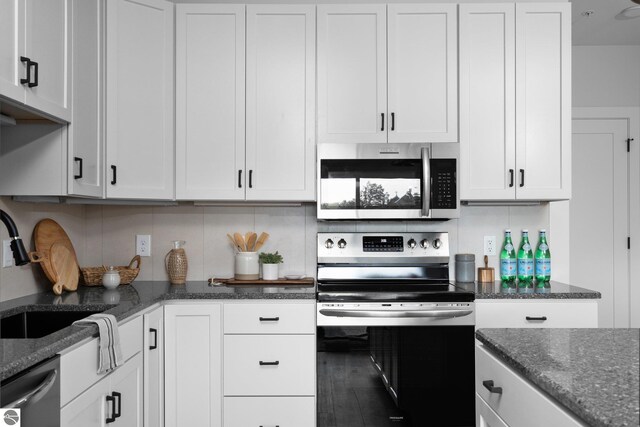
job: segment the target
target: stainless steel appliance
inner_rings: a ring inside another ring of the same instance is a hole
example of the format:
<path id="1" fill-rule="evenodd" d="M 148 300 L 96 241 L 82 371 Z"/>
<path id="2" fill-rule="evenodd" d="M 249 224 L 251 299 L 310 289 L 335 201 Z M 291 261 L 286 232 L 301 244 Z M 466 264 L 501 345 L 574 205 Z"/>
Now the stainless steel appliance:
<path id="1" fill-rule="evenodd" d="M 447 233 L 318 233 L 317 365 L 318 369 L 318 427 L 389 426 L 473 426 L 475 422 L 474 359 L 474 294 L 457 288 L 449 282 L 449 243 Z"/>
<path id="2" fill-rule="evenodd" d="M 445 219 L 459 218 L 459 186 L 457 178 L 459 143 L 417 144 L 331 144 L 318 145 L 318 204 L 317 215 L 319 219 Z"/>
<path id="3" fill-rule="evenodd" d="M 28 369 L 2 382 L 0 389 L 0 408 L 17 408 L 21 409 L 20 420 L 22 426 L 55 427 L 60 427 L 60 375 L 59 356 L 55 356 Z"/>

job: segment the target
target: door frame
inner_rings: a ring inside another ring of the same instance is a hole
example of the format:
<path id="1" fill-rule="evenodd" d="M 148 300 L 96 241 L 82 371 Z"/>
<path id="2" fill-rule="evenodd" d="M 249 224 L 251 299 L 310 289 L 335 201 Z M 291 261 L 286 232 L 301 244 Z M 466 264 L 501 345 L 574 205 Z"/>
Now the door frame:
<path id="1" fill-rule="evenodd" d="M 640 107 L 574 107 L 572 111 L 572 119 L 595 119 L 610 120 L 615 119 L 628 120 L 628 130 L 630 137 L 635 139 L 630 145 L 629 166 L 628 172 L 630 185 L 629 192 L 629 235 L 633 236 L 631 247 L 628 253 L 630 282 L 629 291 L 629 319 L 631 327 L 640 327 L 640 286 L 634 286 L 634 278 L 640 277 Z M 550 229 L 553 233 L 554 263 L 554 280 L 570 283 L 569 266 L 570 261 L 569 252 L 570 243 L 569 226 L 570 215 L 569 206 L 569 201 L 550 203 L 549 216 Z"/>

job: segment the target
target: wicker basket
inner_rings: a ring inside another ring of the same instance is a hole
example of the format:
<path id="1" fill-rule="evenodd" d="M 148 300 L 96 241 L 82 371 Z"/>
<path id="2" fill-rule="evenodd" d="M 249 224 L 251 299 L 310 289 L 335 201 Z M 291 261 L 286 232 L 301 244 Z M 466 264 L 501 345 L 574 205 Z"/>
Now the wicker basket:
<path id="1" fill-rule="evenodd" d="M 119 266 L 113 267 L 119 272 L 121 280 L 120 279 L 120 284 L 125 285 L 129 284 L 135 280 L 140 271 L 141 259 L 137 254 L 131 261 L 128 266 Z M 106 270 L 104 266 L 98 267 L 88 267 L 80 269 L 83 277 L 83 284 L 86 286 L 98 286 L 102 285 L 102 277 Z M 134 264 L 136 264 L 134 269 Z"/>

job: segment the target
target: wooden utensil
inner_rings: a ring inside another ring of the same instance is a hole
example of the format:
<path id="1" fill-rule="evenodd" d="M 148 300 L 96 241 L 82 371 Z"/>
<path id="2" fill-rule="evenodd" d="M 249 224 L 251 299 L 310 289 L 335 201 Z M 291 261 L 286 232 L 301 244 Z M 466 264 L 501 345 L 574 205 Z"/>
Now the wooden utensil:
<path id="1" fill-rule="evenodd" d="M 234 232 L 234 240 L 236 244 L 241 252 L 246 252 L 246 247 L 245 243 L 244 238 L 240 233 L 236 232 L 235 234 Z"/>
<path id="2" fill-rule="evenodd" d="M 58 223 L 51 219 L 47 218 L 40 221 L 35 226 L 33 235 L 36 251 L 28 253 L 32 262 L 40 263 L 46 276 L 52 283 L 58 282 L 56 273 L 52 270 L 50 251 L 55 242 L 59 242 L 68 248 L 77 265 L 77 257 L 72 243 L 65 231 Z"/>
<path id="3" fill-rule="evenodd" d="M 241 249 L 236 243 L 233 237 L 228 233 L 227 232 L 227 236 L 233 247 L 236 252 L 240 252 L 241 250 Z"/>
<path id="4" fill-rule="evenodd" d="M 482 267 L 478 268 L 478 282 L 483 283 L 493 283 L 494 281 L 494 268 L 492 268 L 488 267 L 488 256 L 484 255 L 484 261 L 485 267 Z"/>
<path id="5" fill-rule="evenodd" d="M 250 232 L 247 241 L 247 247 L 248 251 L 253 252 L 255 251 L 255 248 L 257 240 L 257 233 L 253 232 Z"/>
<path id="6" fill-rule="evenodd" d="M 255 243 L 254 251 L 258 251 L 264 244 L 268 238 L 269 236 L 269 234 L 265 232 L 262 232 L 257 240 L 256 245 Z"/>
<path id="7" fill-rule="evenodd" d="M 50 251 L 50 256 L 51 266 L 56 275 L 57 280 L 53 286 L 53 292 L 57 295 L 61 295 L 63 290 L 72 291 L 76 291 L 78 286 L 79 276 L 79 267 L 76 261 L 75 256 L 69 249 L 64 242 L 58 241 L 53 244 Z"/>

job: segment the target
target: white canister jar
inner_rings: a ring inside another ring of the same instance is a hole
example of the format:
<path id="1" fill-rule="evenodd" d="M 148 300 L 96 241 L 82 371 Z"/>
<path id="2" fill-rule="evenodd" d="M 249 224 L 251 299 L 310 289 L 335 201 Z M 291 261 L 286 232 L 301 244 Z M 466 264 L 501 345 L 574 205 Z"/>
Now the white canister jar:
<path id="1" fill-rule="evenodd" d="M 234 276 L 236 280 L 259 280 L 259 257 L 257 252 L 238 252 L 235 257 L 235 274 Z"/>
<path id="2" fill-rule="evenodd" d="M 114 289 L 118 287 L 120 283 L 121 279 L 119 272 L 113 267 L 109 267 L 109 269 L 103 274 L 102 281 L 104 287 L 108 289 Z"/>
<path id="3" fill-rule="evenodd" d="M 262 264 L 262 279 L 271 281 L 276 280 L 278 279 L 279 265 L 280 264 Z"/>

